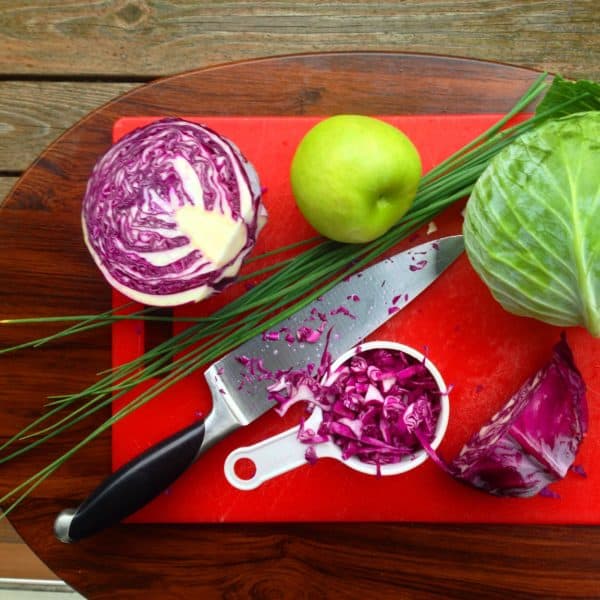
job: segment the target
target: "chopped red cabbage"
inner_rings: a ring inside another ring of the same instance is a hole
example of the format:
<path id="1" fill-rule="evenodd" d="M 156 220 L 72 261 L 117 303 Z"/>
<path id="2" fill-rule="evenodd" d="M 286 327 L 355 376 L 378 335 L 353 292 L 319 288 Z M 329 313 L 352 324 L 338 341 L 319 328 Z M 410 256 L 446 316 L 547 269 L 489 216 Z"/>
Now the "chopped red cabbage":
<path id="1" fill-rule="evenodd" d="M 298 438 L 302 443 L 317 444 L 331 439 L 341 448 L 343 458 L 356 457 L 368 464 L 382 465 L 396 463 L 422 449 L 414 428 L 419 427 L 420 435 L 430 443 L 435 438 L 435 428 L 441 407 L 440 399 L 442 394 L 431 372 L 418 360 L 400 351 L 387 349 L 370 349 L 359 352 L 320 382 L 328 362 L 323 362 L 314 377 L 304 370 L 282 373 L 277 383 L 269 387 L 269 397 L 276 402 L 276 411 L 282 415 L 293 405 L 299 402 L 307 402 L 310 410 L 318 405 L 323 413 L 323 419 L 316 432 L 301 426 Z M 310 453 L 312 462 L 315 455 Z"/>
<path id="2" fill-rule="evenodd" d="M 409 266 L 410 271 L 418 271 L 423 269 L 427 264 L 427 260 L 421 260 L 414 264 Z"/>
<path id="3" fill-rule="evenodd" d="M 315 343 L 320 339 L 323 328 L 321 327 L 317 329 L 305 326 L 299 326 L 297 333 L 297 337 L 298 341 L 302 342 Z"/>

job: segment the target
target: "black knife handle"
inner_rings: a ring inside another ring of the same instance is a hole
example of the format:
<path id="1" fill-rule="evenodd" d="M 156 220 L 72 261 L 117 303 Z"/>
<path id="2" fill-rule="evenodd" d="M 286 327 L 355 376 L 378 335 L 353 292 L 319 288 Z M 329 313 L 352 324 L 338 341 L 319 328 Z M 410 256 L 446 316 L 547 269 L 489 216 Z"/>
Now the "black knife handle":
<path id="1" fill-rule="evenodd" d="M 78 541 L 115 524 L 140 509 L 166 489 L 193 463 L 200 453 L 205 436 L 205 420 L 199 420 L 145 451 L 137 457 L 124 465 L 103 481 L 77 509 L 69 509 L 61 512 L 56 519 L 54 529 L 57 538 L 66 543 Z"/>

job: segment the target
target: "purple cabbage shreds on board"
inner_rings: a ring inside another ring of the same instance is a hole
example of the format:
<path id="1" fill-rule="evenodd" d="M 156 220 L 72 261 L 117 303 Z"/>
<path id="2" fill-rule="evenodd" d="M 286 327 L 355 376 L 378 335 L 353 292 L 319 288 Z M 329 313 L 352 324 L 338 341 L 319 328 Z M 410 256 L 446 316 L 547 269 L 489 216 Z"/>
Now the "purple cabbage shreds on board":
<path id="1" fill-rule="evenodd" d="M 500 496 L 529 497 L 539 494 L 548 497 L 557 497 L 546 486 L 564 478 L 573 465 L 579 448 L 588 428 L 588 415 L 585 384 L 574 362 L 572 352 L 564 335 L 555 347 L 550 362 L 528 379 L 500 411 L 496 413 L 464 447 L 453 461 L 447 464 L 424 442 L 424 447 L 433 460 L 456 479 L 492 494 Z"/>

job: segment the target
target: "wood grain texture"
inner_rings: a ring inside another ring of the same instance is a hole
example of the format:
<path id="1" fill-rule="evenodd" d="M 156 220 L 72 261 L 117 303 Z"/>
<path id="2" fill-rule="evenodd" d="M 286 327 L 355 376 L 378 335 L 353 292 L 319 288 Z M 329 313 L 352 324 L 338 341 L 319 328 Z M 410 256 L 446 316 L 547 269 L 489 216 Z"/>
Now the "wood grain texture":
<path id="1" fill-rule="evenodd" d="M 0 176 L 0 206 L 4 199 L 18 180 L 18 177 L 14 176 Z"/>
<path id="2" fill-rule="evenodd" d="M 433 52 L 484 59 L 501 60 L 519 65 L 544 69 L 571 77 L 600 78 L 599 3 L 595 0 L 463 0 L 459 2 L 436 0 L 412 0 L 389 2 L 369 0 L 311 2 L 273 1 L 237 1 L 97 0 L 93 2 L 74 0 L 66 3 L 61 0 L 1 0 L 0 5 L 0 72 L 10 74 L 50 75 L 81 74 L 123 77 L 154 77 L 219 63 L 261 56 L 312 51 L 382 49 L 400 51 Z"/>
<path id="3" fill-rule="evenodd" d="M 16 172 L 25 170 L 44 149 L 67 129 L 92 110 L 138 85 L 134 83 L 100 83 L 29 81 L 0 81 L 0 170 L 6 172 Z"/>
<path id="4" fill-rule="evenodd" d="M 91 600 L 119 598 L 428 598 L 598 598 L 600 563 L 600 529 L 588 527 L 526 527 L 407 524 L 292 524 L 208 526 L 122 525 L 75 546 L 63 546 L 52 537 L 52 521 L 60 509 L 77 504 L 110 470 L 110 437 L 105 433 L 82 450 L 39 488 L 11 517 L 19 533 L 56 574 Z M 87 176 L 98 155 L 110 145 L 111 124 L 118 116 L 141 114 L 322 114 L 355 110 L 368 113 L 486 111 L 505 111 L 537 75 L 531 71 L 495 64 L 439 57 L 376 53 L 301 56 L 242 63 L 179 75 L 136 89 L 89 116 L 45 152 L 27 172 L 0 208 L 0 239 L 11 252 L 0 252 L 0 305 L 8 316 L 96 312 L 109 307 L 109 292 L 80 241 L 79 207 Z M 46 394 L 78 390 L 94 380 L 94 372 L 109 366 L 109 333 L 102 329 L 40 349 L 3 357 L 0 372 L 0 438 L 6 438 L 41 412 Z M 0 470 L 0 492 L 6 492 L 84 436 L 107 415 L 105 410 Z M 0 347 L 53 330 L 49 327 L 0 328 Z"/>
<path id="5" fill-rule="evenodd" d="M 56 580 L 56 576 L 46 566 L 39 558 L 32 553 L 11 525 L 7 518 L 0 520 L 0 579 L 4 578 L 15 579 L 31 579 Z"/>

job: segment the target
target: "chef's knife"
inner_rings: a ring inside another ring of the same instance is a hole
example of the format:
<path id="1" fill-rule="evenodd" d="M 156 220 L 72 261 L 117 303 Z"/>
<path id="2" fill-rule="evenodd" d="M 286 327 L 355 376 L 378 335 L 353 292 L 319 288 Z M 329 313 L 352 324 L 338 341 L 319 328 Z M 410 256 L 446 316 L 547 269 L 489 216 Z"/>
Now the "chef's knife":
<path id="1" fill-rule="evenodd" d="M 59 513 L 54 526 L 56 536 L 63 542 L 74 542 L 115 524 L 138 510 L 166 489 L 207 449 L 236 429 L 255 421 L 274 405 L 267 397 L 267 388 L 271 381 L 254 377 L 252 365 L 260 360 L 261 370 L 276 372 L 281 369 L 302 368 L 311 362 L 318 362 L 324 351 L 327 337 L 324 333 L 317 342 L 297 341 L 291 342 L 282 334 L 278 340 L 269 340 L 259 335 L 241 345 L 207 369 L 205 375 L 213 400 L 213 406 L 205 420 L 199 420 L 144 452 L 112 474 L 76 509 L 69 509 Z M 358 343 L 418 296 L 460 255 L 463 249 L 463 236 L 450 236 L 422 244 L 383 260 L 339 283 L 313 303 L 277 325 L 273 330 L 295 335 L 301 327 L 331 330 L 327 349 L 334 358 Z"/>

